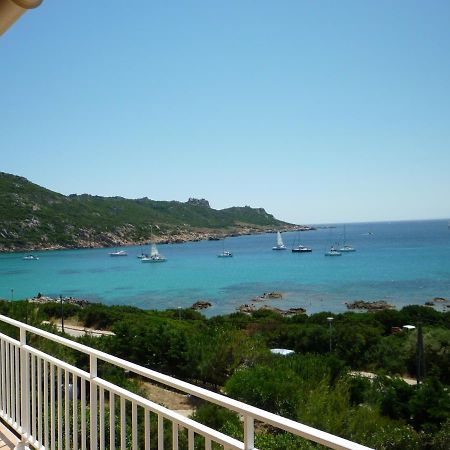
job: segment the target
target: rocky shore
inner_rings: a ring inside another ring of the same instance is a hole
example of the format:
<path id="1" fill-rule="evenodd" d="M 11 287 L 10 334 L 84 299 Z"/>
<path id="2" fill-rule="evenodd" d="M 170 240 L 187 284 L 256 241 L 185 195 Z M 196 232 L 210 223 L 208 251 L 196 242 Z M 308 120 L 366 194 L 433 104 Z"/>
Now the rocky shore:
<path id="1" fill-rule="evenodd" d="M 56 298 L 43 295 L 39 293 L 37 296 L 26 299 L 31 303 L 58 303 L 62 301 L 67 304 L 67 303 L 77 305 L 81 307 L 87 306 L 92 303 L 83 299 L 79 299 L 72 297 L 56 297 Z"/>
<path id="2" fill-rule="evenodd" d="M 275 307 L 269 305 L 265 305 L 258 307 L 253 304 L 243 304 L 238 307 L 237 310 L 242 313 L 247 314 L 251 314 L 257 311 L 261 310 L 265 310 L 272 311 L 284 316 L 291 316 L 301 314 L 305 314 L 306 310 L 303 308 L 290 308 L 285 310 Z"/>
<path id="3" fill-rule="evenodd" d="M 391 309 L 395 308 L 394 305 L 388 304 L 385 300 L 373 301 L 356 300 L 356 301 L 350 303 L 346 302 L 345 304 L 347 309 L 354 310 L 380 311 L 382 310 Z"/>
<path id="4" fill-rule="evenodd" d="M 72 235 L 71 239 L 74 244 L 64 244 L 50 243 L 44 240 L 37 244 L 26 243 L 20 246 L 14 245 L 7 246 L 0 244 L 0 251 L 5 253 L 21 251 L 25 252 L 70 249 L 101 248 L 107 248 L 129 246 L 148 245 L 150 241 L 150 235 L 147 239 L 135 240 L 129 239 L 128 236 L 132 235 L 132 230 L 125 229 L 121 229 L 114 233 L 108 232 L 97 234 L 88 230 L 84 230 L 76 235 Z M 314 229 L 313 227 L 298 225 L 292 225 L 286 224 L 281 227 L 275 228 L 244 226 L 240 228 L 228 229 L 224 230 L 220 229 L 209 230 L 205 229 L 197 230 L 181 230 L 161 231 L 153 237 L 154 242 L 158 244 L 170 244 L 190 242 L 196 242 L 206 240 L 221 240 L 227 237 L 234 237 L 248 235 L 293 231 L 309 231 Z"/>

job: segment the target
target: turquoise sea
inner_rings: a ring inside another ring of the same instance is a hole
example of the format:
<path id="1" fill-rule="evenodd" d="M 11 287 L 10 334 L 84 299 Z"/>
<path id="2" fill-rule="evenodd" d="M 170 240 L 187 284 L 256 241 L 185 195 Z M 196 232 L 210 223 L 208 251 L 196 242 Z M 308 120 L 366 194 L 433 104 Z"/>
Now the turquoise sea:
<path id="1" fill-rule="evenodd" d="M 219 240 L 177 244 L 158 245 L 158 249 L 169 260 L 161 264 L 142 264 L 136 256 L 145 248 L 127 247 L 128 256 L 115 258 L 107 256 L 113 249 L 91 249 L 35 252 L 40 261 L 23 261 L 24 253 L 0 254 L 0 298 L 17 299 L 35 296 L 38 292 L 51 296 L 63 295 L 111 304 L 126 304 L 151 309 L 188 307 L 201 298 L 213 302 L 213 307 L 204 312 L 208 316 L 234 312 L 237 307 L 266 292 L 279 291 L 283 293 L 283 300 L 271 300 L 266 303 L 280 308 L 303 307 L 310 313 L 321 311 L 341 312 L 346 310 L 344 302 L 358 300 L 385 300 L 399 307 L 408 304 L 421 304 L 435 297 L 450 297 L 450 231 L 447 220 L 419 221 L 345 224 L 347 242 L 358 250 L 338 257 L 325 257 L 324 252 L 335 242 L 343 239 L 344 227 L 326 228 L 301 233 L 291 232 L 282 234 L 287 251 L 272 251 L 276 241 L 276 234 L 266 234 L 226 238 L 226 248 L 234 253 L 233 258 L 217 258 L 223 244 Z M 308 254 L 291 253 L 290 249 L 296 239 L 313 248 L 313 252 Z"/>

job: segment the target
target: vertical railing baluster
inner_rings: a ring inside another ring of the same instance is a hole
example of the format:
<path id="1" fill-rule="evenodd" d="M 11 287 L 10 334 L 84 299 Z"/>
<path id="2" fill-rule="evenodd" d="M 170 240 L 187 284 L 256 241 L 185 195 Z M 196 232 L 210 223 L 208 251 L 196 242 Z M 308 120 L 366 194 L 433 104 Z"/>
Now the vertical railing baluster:
<path id="1" fill-rule="evenodd" d="M 99 390 L 100 403 L 99 408 L 100 422 L 99 426 L 100 430 L 100 449 L 104 449 L 105 447 L 105 403 L 104 399 L 105 397 L 104 392 L 104 388 L 101 387 Z"/>
<path id="2" fill-rule="evenodd" d="M 126 406 L 125 399 L 121 397 L 120 400 L 120 432 L 121 450 L 126 450 Z"/>
<path id="3" fill-rule="evenodd" d="M 160 415 L 158 413 L 158 450 L 164 450 L 164 418 Z"/>
<path id="4" fill-rule="evenodd" d="M 6 405 L 5 402 L 6 384 L 5 375 L 5 344 L 3 340 L 2 340 L 0 344 L 0 350 L 1 372 L 1 405 L 1 410 L 2 414 L 5 414 Z"/>
<path id="5" fill-rule="evenodd" d="M 82 450 L 87 450 L 86 439 L 86 386 L 86 382 L 84 378 L 82 378 L 81 381 L 81 446 Z"/>
<path id="6" fill-rule="evenodd" d="M 109 394 L 110 416 L 109 426 L 110 428 L 110 434 L 109 438 L 110 440 L 110 450 L 115 450 L 115 394 L 111 392 Z"/>
<path id="7" fill-rule="evenodd" d="M 144 411 L 144 423 L 145 443 L 145 450 L 150 450 L 150 413 L 151 412 L 146 409 Z"/>
<path id="8" fill-rule="evenodd" d="M 127 446 L 126 438 L 127 436 L 127 424 L 125 416 L 126 412 L 126 405 L 124 397 L 120 397 L 120 450 L 126 450 Z"/>
<path id="9" fill-rule="evenodd" d="M 212 450 L 212 448 L 211 439 L 207 437 L 205 437 L 205 450 Z"/>
<path id="10" fill-rule="evenodd" d="M 244 449 L 247 450 L 253 450 L 254 448 L 254 421 L 253 417 L 246 415 L 244 418 Z"/>
<path id="11" fill-rule="evenodd" d="M 10 366 L 8 362 L 9 362 L 10 358 L 10 346 L 9 342 L 6 342 L 6 369 L 7 373 L 6 382 L 6 413 L 8 421 L 9 422 L 11 410 L 10 407 L 10 396 L 11 392 L 10 385 Z"/>
<path id="12" fill-rule="evenodd" d="M 24 328 L 20 328 L 20 365 L 21 379 L 20 383 L 21 391 L 21 433 L 23 438 L 28 439 L 29 433 L 29 411 L 30 403 L 29 392 L 30 394 L 29 385 L 29 359 L 28 354 L 24 347 L 26 344 L 26 331 Z"/>
<path id="13" fill-rule="evenodd" d="M 135 402 L 132 402 L 132 448 L 133 450 L 137 450 L 137 440 L 138 436 L 137 431 L 138 433 L 137 420 L 137 406 Z"/>
<path id="14" fill-rule="evenodd" d="M 21 407 L 20 384 L 20 349 L 19 347 L 15 347 L 15 378 L 16 400 L 16 416 L 17 426 L 20 427 Z"/>
<path id="15" fill-rule="evenodd" d="M 70 395 L 69 388 L 69 374 L 68 370 L 65 370 L 64 387 L 65 396 L 64 397 L 64 410 L 65 410 L 64 414 L 65 436 L 65 450 L 71 450 L 70 447 L 70 402 L 69 393 Z"/>
<path id="16" fill-rule="evenodd" d="M 191 429 L 189 429 L 188 432 L 188 450 L 194 450 L 194 431 Z"/>
<path id="17" fill-rule="evenodd" d="M 15 377 L 15 367 L 14 363 L 15 359 L 15 345 L 11 344 L 10 353 L 10 358 L 8 362 L 10 369 L 11 381 L 10 379 L 11 385 L 11 412 L 10 414 L 12 423 L 16 423 L 16 400 Z"/>
<path id="18" fill-rule="evenodd" d="M 178 450 L 178 423 L 177 423 L 173 421 L 172 424 L 172 449 L 174 450 Z"/>
<path id="19" fill-rule="evenodd" d="M 44 384 L 44 406 L 43 410 L 44 428 L 44 445 L 46 449 L 50 448 L 49 435 L 49 428 L 48 405 L 48 391 L 49 387 L 48 380 L 48 363 L 44 359 L 43 364 L 44 370 L 43 368 Z"/>
<path id="20" fill-rule="evenodd" d="M 56 437 L 56 426 L 55 422 L 56 418 L 55 397 L 55 366 L 52 364 L 50 364 L 50 401 L 51 415 L 50 430 L 51 438 L 51 450 L 55 450 L 56 442 L 55 435 Z"/>
<path id="21" fill-rule="evenodd" d="M 63 445 L 62 434 L 62 427 L 63 423 L 62 418 L 62 372 L 61 374 L 62 369 L 59 367 L 57 367 L 57 436 L 57 440 L 58 450 L 62 450 Z"/>
<path id="22" fill-rule="evenodd" d="M 72 426 L 73 450 L 78 450 L 78 383 L 78 377 L 74 374 L 72 374 L 72 416 L 73 414 Z"/>
<path id="23" fill-rule="evenodd" d="M 37 434 L 36 438 L 38 438 L 40 448 L 43 444 L 42 435 L 43 437 L 42 428 L 42 362 L 41 358 L 37 358 L 37 383 L 38 387 L 37 396 L 37 408 L 38 406 L 37 415 L 38 422 L 37 425 Z"/>
<path id="24" fill-rule="evenodd" d="M 97 399 L 97 387 L 94 380 L 97 376 L 97 359 L 94 355 L 90 355 L 90 414 L 90 450 L 97 450 L 97 430 L 98 422 Z"/>
<path id="25" fill-rule="evenodd" d="M 30 354 L 31 362 L 31 376 L 30 380 L 31 384 L 31 395 L 32 399 L 31 404 L 31 414 L 30 433 L 34 441 L 37 438 L 36 433 L 36 365 L 35 356 L 32 354 Z"/>

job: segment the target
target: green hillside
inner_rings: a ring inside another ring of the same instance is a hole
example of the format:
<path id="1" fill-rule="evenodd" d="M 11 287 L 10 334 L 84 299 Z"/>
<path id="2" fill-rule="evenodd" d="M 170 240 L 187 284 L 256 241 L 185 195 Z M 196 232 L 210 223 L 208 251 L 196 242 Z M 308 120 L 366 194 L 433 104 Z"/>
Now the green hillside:
<path id="1" fill-rule="evenodd" d="M 213 238 L 224 235 L 260 232 L 275 229 L 292 229 L 296 226 L 278 220 L 261 208 L 237 207 L 220 210 L 211 209 L 207 200 L 189 199 L 186 203 L 175 201 L 155 201 L 147 198 L 137 199 L 127 199 L 119 197 L 103 197 L 84 194 L 66 196 L 49 190 L 30 182 L 24 178 L 0 172 L 0 251 L 37 249 L 42 248 L 67 248 L 113 246 L 146 242 L 151 239 L 152 231 L 156 240 L 170 242 Z"/>

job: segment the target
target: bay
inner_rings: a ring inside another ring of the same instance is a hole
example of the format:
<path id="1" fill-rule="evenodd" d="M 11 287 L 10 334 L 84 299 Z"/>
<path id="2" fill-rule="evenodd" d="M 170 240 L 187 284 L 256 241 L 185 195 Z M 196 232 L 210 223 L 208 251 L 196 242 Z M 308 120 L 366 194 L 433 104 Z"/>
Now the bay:
<path id="1" fill-rule="evenodd" d="M 167 257 L 167 262 L 158 264 L 142 264 L 137 257 L 146 247 L 125 247 L 128 257 L 109 257 L 110 248 L 34 252 L 40 259 L 36 261 L 23 260 L 24 253 L 0 254 L 0 298 L 21 299 L 34 296 L 39 292 L 49 296 L 68 296 L 111 304 L 126 304 L 148 309 L 184 308 L 201 299 L 209 301 L 214 305 L 203 313 L 208 316 L 235 312 L 237 307 L 266 292 L 276 291 L 284 293 L 282 300 L 271 300 L 264 303 L 284 309 L 303 306 L 309 314 L 321 311 L 342 312 L 346 310 L 345 303 L 361 299 L 369 301 L 384 300 L 399 307 L 409 304 L 422 304 L 436 297 L 450 297 L 450 233 L 447 220 L 416 221 L 345 224 L 346 242 L 356 247 L 356 252 L 344 254 L 339 257 L 325 257 L 324 253 L 334 242 L 343 241 L 344 225 L 300 233 L 294 232 L 282 233 L 287 251 L 272 251 L 277 239 L 274 233 L 227 238 L 224 247 L 235 255 L 231 258 L 218 258 L 217 254 L 222 251 L 222 241 L 206 241 L 175 244 L 158 245 L 159 252 Z M 314 250 L 307 254 L 292 253 L 290 250 L 297 239 Z"/>

